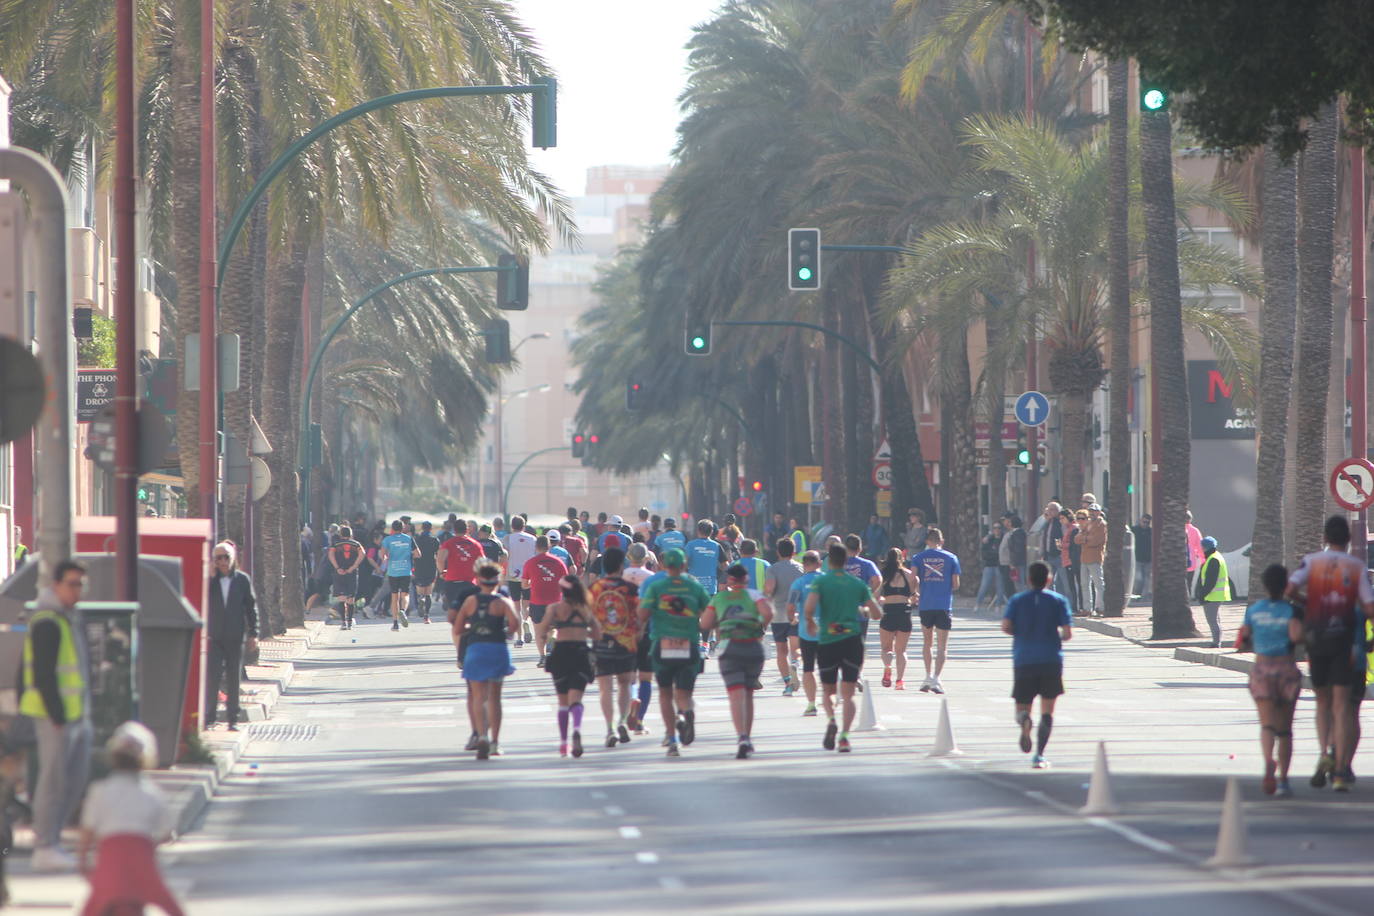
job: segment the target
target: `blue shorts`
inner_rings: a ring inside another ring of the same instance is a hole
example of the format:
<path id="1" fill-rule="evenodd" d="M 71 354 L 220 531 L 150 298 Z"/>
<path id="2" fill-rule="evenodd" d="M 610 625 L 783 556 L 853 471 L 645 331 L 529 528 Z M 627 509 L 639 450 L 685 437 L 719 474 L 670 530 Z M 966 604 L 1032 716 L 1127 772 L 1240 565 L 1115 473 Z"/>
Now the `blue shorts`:
<path id="1" fill-rule="evenodd" d="M 500 680 L 514 673 L 516 669 L 511 663 L 509 650 L 505 642 L 474 642 L 468 644 L 464 657 L 463 676 L 466 681 L 486 682 Z"/>

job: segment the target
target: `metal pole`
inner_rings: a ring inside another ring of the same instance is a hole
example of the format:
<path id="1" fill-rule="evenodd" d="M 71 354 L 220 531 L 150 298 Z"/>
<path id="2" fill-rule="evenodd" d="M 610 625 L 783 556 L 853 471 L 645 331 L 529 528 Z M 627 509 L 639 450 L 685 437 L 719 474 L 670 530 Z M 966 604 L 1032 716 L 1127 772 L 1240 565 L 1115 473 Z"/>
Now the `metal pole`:
<path id="1" fill-rule="evenodd" d="M 116 0 L 116 145 L 114 185 L 116 270 L 115 277 L 116 363 L 115 431 L 116 600 L 137 601 L 139 544 L 137 502 L 138 455 L 136 322 L 137 254 L 135 179 L 136 108 L 135 101 L 135 0 Z M 68 321 L 69 307 L 64 297 L 61 310 L 64 321 Z M 46 465 L 54 456 L 45 455 L 43 460 Z"/>
<path id="2" fill-rule="evenodd" d="M 214 0 L 201 0 L 200 45 L 200 222 L 199 233 L 200 255 L 199 278 L 200 282 L 199 393 L 198 437 L 200 516 L 210 519 L 215 530 L 218 482 L 217 452 L 218 408 L 218 389 L 216 299 L 216 185 L 214 82 L 215 56 Z"/>
<path id="3" fill-rule="evenodd" d="M 569 451 L 569 446 L 558 446 L 541 449 L 531 453 L 514 468 L 501 493 L 502 516 L 504 517 L 504 507 L 508 499 L 509 493 L 514 481 L 520 472 L 531 460 L 542 455 L 559 451 Z M 500 482 L 498 477 L 498 486 Z"/>
<path id="4" fill-rule="evenodd" d="M 1026 433 L 1029 452 L 1029 462 L 1027 480 L 1027 504 L 1023 509 L 1023 515 L 1028 518 L 1040 510 L 1040 467 L 1038 447 L 1039 427 L 1031 426 Z M 1034 28 L 1028 17 L 1024 23 L 1025 110 L 1028 121 L 1033 117 L 1035 101 L 1034 63 L 1033 56 Z M 1026 351 L 1026 386 L 1028 390 L 1038 390 L 1038 360 L 1036 328 L 1032 325 Z M 1033 242 L 1029 247 L 1027 255 L 1027 288 L 1034 284 L 1036 265 L 1036 252 Z M 1061 494 L 1070 499 L 1074 494 Z"/>
<path id="5" fill-rule="evenodd" d="M 36 431 L 39 458 L 35 472 L 37 487 L 37 529 L 33 533 L 39 554 L 39 581 L 48 582 L 57 564 L 72 553 L 73 473 L 71 441 L 73 392 L 72 354 L 74 346 L 68 288 L 70 273 L 67 239 L 65 183 L 48 162 L 29 150 L 16 147 L 0 147 L 0 179 L 9 179 L 28 193 L 33 225 L 38 236 L 39 265 L 36 334 L 48 398 Z M 126 334 L 132 344 L 132 326 Z"/>
<path id="6" fill-rule="evenodd" d="M 1366 290 L 1366 255 L 1365 224 L 1366 218 L 1364 149 L 1353 146 L 1350 150 L 1351 164 L 1351 282 L 1350 307 L 1351 337 L 1351 393 L 1352 410 L 1351 449 L 1354 457 L 1368 459 L 1367 427 Z M 1352 541 L 1356 555 L 1365 561 L 1367 553 L 1367 510 L 1362 509 L 1356 515 Z"/>
<path id="7" fill-rule="evenodd" d="M 503 376 L 498 374 L 497 381 L 496 400 L 494 412 L 495 434 L 494 452 L 495 478 L 500 488 L 504 479 L 503 458 L 504 418 Z M 499 491 L 498 514 L 505 520 L 509 485 Z"/>

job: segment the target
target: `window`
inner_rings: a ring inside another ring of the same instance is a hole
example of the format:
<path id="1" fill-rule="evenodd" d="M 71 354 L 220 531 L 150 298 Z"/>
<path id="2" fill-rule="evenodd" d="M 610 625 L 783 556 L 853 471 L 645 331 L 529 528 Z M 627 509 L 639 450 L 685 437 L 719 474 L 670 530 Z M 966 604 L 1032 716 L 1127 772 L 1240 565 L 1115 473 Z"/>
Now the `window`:
<path id="1" fill-rule="evenodd" d="M 1207 303 L 1210 307 L 1221 311 L 1242 312 L 1245 308 L 1244 296 L 1237 290 L 1227 285 L 1215 285 L 1210 288 L 1210 297 L 1207 291 L 1201 288 L 1184 285 L 1181 291 L 1185 305 Z M 1179 233 L 1179 240 L 1196 239 L 1226 250 L 1239 257 L 1245 257 L 1245 242 L 1231 228 L 1198 227 L 1191 229 L 1182 229 Z"/>

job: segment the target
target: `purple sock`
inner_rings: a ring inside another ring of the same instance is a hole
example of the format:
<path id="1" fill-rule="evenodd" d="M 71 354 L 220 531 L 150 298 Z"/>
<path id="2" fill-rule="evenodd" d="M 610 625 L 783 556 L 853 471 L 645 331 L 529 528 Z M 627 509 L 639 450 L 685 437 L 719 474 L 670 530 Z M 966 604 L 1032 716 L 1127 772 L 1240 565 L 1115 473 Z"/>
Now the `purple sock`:
<path id="1" fill-rule="evenodd" d="M 649 704 L 652 694 L 652 681 L 640 681 L 638 688 L 639 712 L 640 719 L 646 719 L 648 712 Z"/>
<path id="2" fill-rule="evenodd" d="M 566 741 L 568 736 L 569 710 L 567 707 L 560 707 L 558 710 L 558 719 L 560 735 L 561 740 Z"/>
<path id="3" fill-rule="evenodd" d="M 573 729 L 579 731 L 581 726 L 584 706 L 580 702 L 571 705 L 568 710 L 571 714 Z"/>

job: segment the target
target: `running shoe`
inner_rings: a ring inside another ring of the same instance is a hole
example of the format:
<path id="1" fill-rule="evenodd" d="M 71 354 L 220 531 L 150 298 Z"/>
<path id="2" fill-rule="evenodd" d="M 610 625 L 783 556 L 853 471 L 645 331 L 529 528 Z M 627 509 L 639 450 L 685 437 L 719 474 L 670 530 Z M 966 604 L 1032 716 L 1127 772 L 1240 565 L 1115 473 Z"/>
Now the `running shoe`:
<path id="1" fill-rule="evenodd" d="M 497 742 L 491 742 L 490 747 L 490 756 L 497 757 L 503 756 L 502 750 Z"/>
<path id="2" fill-rule="evenodd" d="M 824 734 L 822 745 L 824 750 L 834 750 L 836 746 L 836 737 L 838 732 L 838 728 L 835 721 L 831 719 L 828 724 Z"/>
<path id="3" fill-rule="evenodd" d="M 640 729 L 640 723 L 638 714 L 640 703 L 639 698 L 633 698 L 630 702 L 626 718 L 627 723 L 630 728 L 638 733 Z"/>
<path id="4" fill-rule="evenodd" d="M 617 731 L 620 744 L 621 743 L 629 743 L 631 739 L 629 732 L 625 724 L 619 724 Z"/>
<path id="5" fill-rule="evenodd" d="M 409 627 L 409 620 L 406 611 L 402 610 L 399 615 L 399 620 L 402 627 Z"/>
<path id="6" fill-rule="evenodd" d="M 660 744 L 661 747 L 667 747 L 674 743 L 673 735 L 670 733 L 665 735 Z"/>
<path id="7" fill-rule="evenodd" d="M 519 648 L 523 647 L 524 641 L 518 637 L 513 644 L 515 648 Z"/>
<path id="8" fill-rule="evenodd" d="M 932 678 L 929 691 L 935 694 L 944 694 L 945 691 L 941 682 L 938 677 L 936 678 Z"/>
<path id="9" fill-rule="evenodd" d="M 694 710 L 687 710 L 679 714 L 678 725 L 679 738 L 682 745 L 687 746 L 691 745 L 695 739 L 694 724 Z"/>
<path id="10" fill-rule="evenodd" d="M 851 745 L 847 736 L 841 736 L 838 740 L 836 748 L 837 752 L 842 753 L 849 753 L 851 750 Z"/>
<path id="11" fill-rule="evenodd" d="M 676 758 L 681 756 L 677 742 L 673 741 L 669 741 L 667 747 L 666 756 L 670 758 Z"/>
<path id="12" fill-rule="evenodd" d="M 423 618 L 423 624 L 431 624 L 431 618 L 427 613 Z"/>
<path id="13" fill-rule="evenodd" d="M 1033 769 L 1046 769 L 1050 768 L 1050 763 L 1043 755 L 1036 753 L 1038 754 L 1033 755 L 1031 764 Z"/>
<path id="14" fill-rule="evenodd" d="M 894 690 L 904 691 L 904 680 L 899 679 L 894 682 Z"/>
<path id="15" fill-rule="evenodd" d="M 813 702 L 807 706 L 803 713 L 803 717 L 813 717 L 818 715 L 817 708 Z"/>
<path id="16" fill-rule="evenodd" d="M 1017 722 L 1020 729 L 1019 744 L 1020 750 L 1024 753 L 1029 753 L 1032 749 L 1031 729 L 1032 728 L 1030 713 L 1022 712 L 1018 714 Z"/>
<path id="17" fill-rule="evenodd" d="M 567 742 L 562 742 L 559 746 L 560 757 L 564 757 L 564 758 L 568 756 L 568 746 Z"/>
<path id="18" fill-rule="evenodd" d="M 491 746 L 488 740 L 484 738 L 480 738 L 477 743 L 476 750 L 476 756 L 478 760 L 485 760 L 489 758 L 491 750 Z"/>
<path id="19" fill-rule="evenodd" d="M 1314 788 L 1320 789 L 1325 787 L 1329 776 L 1334 769 L 1335 764 L 1333 758 L 1324 754 L 1319 759 L 1316 770 L 1310 780 L 1310 785 Z"/>
<path id="20" fill-rule="evenodd" d="M 1333 776 L 1332 781 L 1332 787 L 1335 792 L 1344 793 L 1348 793 L 1351 787 L 1343 774 Z"/>
<path id="21" fill-rule="evenodd" d="M 394 621 L 391 630 L 395 632 L 400 630 L 399 622 Z"/>
<path id="22" fill-rule="evenodd" d="M 541 669 L 545 667 L 546 658 L 541 655 L 537 662 L 537 667 Z"/>
<path id="23" fill-rule="evenodd" d="M 465 745 L 464 750 L 471 751 L 476 750 L 480 741 L 480 737 L 477 732 L 473 732 Z"/>
<path id="24" fill-rule="evenodd" d="M 1261 786 L 1264 794 L 1269 795 L 1275 794 L 1277 787 L 1277 780 L 1275 775 L 1276 767 L 1276 763 L 1271 760 L 1265 761 L 1265 768 Z"/>
<path id="25" fill-rule="evenodd" d="M 932 679 L 928 676 L 923 680 L 920 690 L 922 692 L 930 692 Z"/>
<path id="26" fill-rule="evenodd" d="M 739 742 L 737 749 L 736 759 L 747 759 L 752 755 L 753 751 L 752 745 L 748 740 L 743 740 Z"/>
<path id="27" fill-rule="evenodd" d="M 884 672 L 882 677 L 881 684 L 884 687 L 891 687 L 893 683 L 891 675 L 891 668 L 884 668 Z"/>
<path id="28" fill-rule="evenodd" d="M 1290 798 L 1294 795 L 1289 782 L 1285 777 L 1278 780 L 1275 792 L 1274 794 L 1276 798 Z"/>
<path id="29" fill-rule="evenodd" d="M 617 735 L 613 732 L 608 732 L 603 745 L 607 748 L 617 747 L 618 741 Z"/>
<path id="30" fill-rule="evenodd" d="M 571 743 L 571 753 L 574 758 L 580 758 L 583 753 L 583 746 L 581 736 L 579 730 L 574 730 L 572 734 Z"/>
<path id="31" fill-rule="evenodd" d="M 789 680 L 785 685 L 781 696 L 790 697 L 796 694 L 796 687 L 795 683 Z"/>
<path id="32" fill-rule="evenodd" d="M 1352 788 L 1356 782 L 1356 777 L 1353 771 L 1353 768 L 1348 767 L 1344 772 L 1344 779 Z"/>

